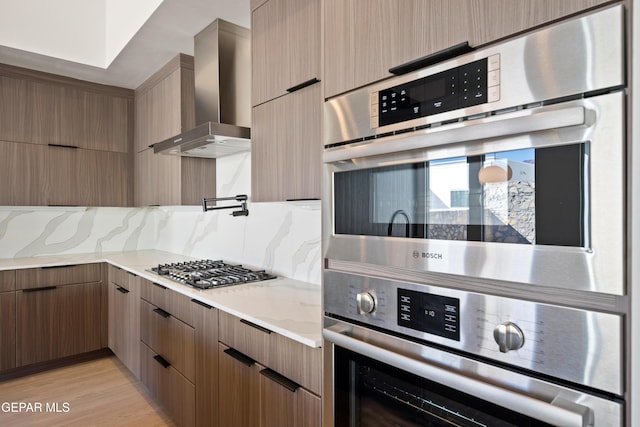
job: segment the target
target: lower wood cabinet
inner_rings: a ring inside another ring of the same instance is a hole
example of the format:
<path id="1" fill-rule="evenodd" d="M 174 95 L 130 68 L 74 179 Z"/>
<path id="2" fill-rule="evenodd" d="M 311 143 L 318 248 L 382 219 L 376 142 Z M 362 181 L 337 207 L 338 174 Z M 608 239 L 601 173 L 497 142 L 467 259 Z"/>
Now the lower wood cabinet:
<path id="1" fill-rule="evenodd" d="M 299 426 L 314 427 L 321 427 L 321 402 L 320 398 L 286 378 L 269 369 L 261 369 L 260 374 L 260 419 L 262 427 L 295 427 Z"/>
<path id="2" fill-rule="evenodd" d="M 140 277 L 113 266 L 108 266 L 108 273 L 109 280 L 108 287 L 108 346 L 124 365 L 138 378 L 140 377 L 140 281 Z"/>
<path id="3" fill-rule="evenodd" d="M 16 367 L 55 359 L 101 349 L 101 283 L 87 283 L 58 286 L 51 286 L 23 289 L 16 292 L 17 323 L 16 328 Z"/>
<path id="4" fill-rule="evenodd" d="M 141 340 L 140 345 L 140 379 L 154 397 L 161 403 L 172 419 L 178 426 L 194 426 L 196 413 L 195 402 L 195 395 L 196 389 L 194 384 L 183 376 L 180 372 L 161 356 L 156 353 Z"/>
<path id="5" fill-rule="evenodd" d="M 102 264 L 88 264 L 24 269 L 15 271 L 16 343 L 16 367 L 47 361 L 101 349 L 105 340 L 103 340 L 103 305 Z"/>
<path id="6" fill-rule="evenodd" d="M 220 343 L 218 356 L 219 366 L 218 386 L 219 390 L 219 425 L 231 427 L 260 427 L 260 377 L 259 372 L 263 367 L 256 363 L 253 359 L 234 349 Z"/>
<path id="7" fill-rule="evenodd" d="M 140 379 L 153 395 L 168 411 L 174 422 L 181 426 L 217 426 L 218 408 L 218 356 L 217 352 L 218 336 L 218 311 L 211 306 L 189 298 L 159 285 L 143 280 L 141 284 L 140 319 Z M 174 388 L 171 392 L 167 391 L 168 387 Z"/>
<path id="8" fill-rule="evenodd" d="M 15 367 L 16 320 L 16 314 L 15 291 L 9 291 L 0 293 L 0 371 L 13 368 Z"/>
<path id="9" fill-rule="evenodd" d="M 226 313 L 219 312 L 220 331 L 219 364 L 220 426 L 254 426 L 269 427 L 306 426 L 313 427 L 321 425 L 321 349 L 306 346 L 260 326 Z"/>

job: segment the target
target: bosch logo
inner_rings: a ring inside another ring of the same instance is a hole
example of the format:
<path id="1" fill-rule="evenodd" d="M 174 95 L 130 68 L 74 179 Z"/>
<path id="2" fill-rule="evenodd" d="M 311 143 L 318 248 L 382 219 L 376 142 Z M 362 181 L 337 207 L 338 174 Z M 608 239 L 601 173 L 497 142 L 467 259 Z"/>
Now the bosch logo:
<path id="1" fill-rule="evenodd" d="M 417 251 L 413 251 L 413 258 L 417 259 L 419 258 L 426 259 L 439 260 L 443 260 L 443 255 L 442 253 L 432 252 L 422 252 L 415 250 Z"/>

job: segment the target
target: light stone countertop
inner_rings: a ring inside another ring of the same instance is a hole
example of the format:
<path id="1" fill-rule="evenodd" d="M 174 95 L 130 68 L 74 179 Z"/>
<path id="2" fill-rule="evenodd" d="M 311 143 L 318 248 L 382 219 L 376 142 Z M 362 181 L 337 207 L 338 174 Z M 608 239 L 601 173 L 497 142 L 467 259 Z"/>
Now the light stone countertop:
<path id="1" fill-rule="evenodd" d="M 281 277 L 271 280 L 206 290 L 201 290 L 166 279 L 147 270 L 159 264 L 191 260 L 195 258 L 172 253 L 154 250 L 125 252 L 108 252 L 100 254 L 82 254 L 42 256 L 27 258 L 0 259 L 0 270 L 7 270 L 100 262 L 106 262 L 171 289 L 179 293 L 251 322 L 311 347 L 320 347 L 322 343 L 322 322 L 321 289 L 318 285 Z M 246 266 L 259 270 L 260 266 Z"/>

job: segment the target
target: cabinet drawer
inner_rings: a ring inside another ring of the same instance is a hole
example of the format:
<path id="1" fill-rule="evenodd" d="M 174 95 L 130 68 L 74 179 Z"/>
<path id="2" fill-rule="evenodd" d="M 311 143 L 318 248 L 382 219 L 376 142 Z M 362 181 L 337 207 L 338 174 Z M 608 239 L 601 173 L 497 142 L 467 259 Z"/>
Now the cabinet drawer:
<path id="1" fill-rule="evenodd" d="M 126 271 L 118 267 L 110 265 L 108 267 L 108 278 L 109 282 L 126 289 L 129 290 L 128 279 L 128 275 Z"/>
<path id="2" fill-rule="evenodd" d="M 273 335 L 269 351 L 268 358 L 266 362 L 267 366 L 280 373 L 311 391 L 319 396 L 321 395 L 322 385 L 322 352 L 321 348 L 315 348 L 307 346 L 278 334 L 271 334 Z"/>
<path id="3" fill-rule="evenodd" d="M 321 369 L 322 364 L 321 360 L 322 354 L 320 348 L 313 348 L 300 343 L 229 314 L 221 311 L 219 315 L 219 323 L 220 327 L 219 336 L 220 341 L 259 362 L 269 367 L 315 393 L 321 395 L 322 374 Z"/>
<path id="4" fill-rule="evenodd" d="M 140 339 L 152 349 L 166 360 L 191 382 L 195 382 L 195 332 L 193 328 L 162 309 L 141 299 L 140 304 Z"/>
<path id="5" fill-rule="evenodd" d="M 269 426 L 290 427 L 304 426 L 309 427 L 320 427 L 321 421 L 321 399 L 303 388 L 290 383 L 286 378 L 282 378 L 269 369 L 262 369 L 260 373 L 260 389 L 261 393 L 260 416 L 263 425 Z"/>
<path id="6" fill-rule="evenodd" d="M 219 312 L 219 340 L 228 346 L 233 348 L 255 360 L 262 363 L 266 363 L 268 356 L 271 337 L 274 333 L 264 328 L 258 326 L 222 311 Z"/>
<path id="7" fill-rule="evenodd" d="M 15 290 L 15 271 L 0 271 L 0 292 L 11 291 Z"/>
<path id="8" fill-rule="evenodd" d="M 57 266 L 36 268 L 20 270 L 16 270 L 16 284 L 18 290 L 43 287 L 96 282 L 101 281 L 101 265 L 97 263 L 93 264 L 87 264 L 63 266 Z"/>
<path id="9" fill-rule="evenodd" d="M 192 304 L 189 298 L 160 285 L 147 280 L 142 280 L 141 291 L 141 297 L 157 307 L 170 313 L 184 322 L 190 325 L 194 325 L 194 316 Z"/>
<path id="10" fill-rule="evenodd" d="M 176 424 L 180 426 L 195 426 L 195 386 L 178 372 L 173 366 L 164 366 L 156 353 L 143 343 L 140 343 L 141 368 L 140 379 L 154 397 L 167 411 L 169 415 Z"/>

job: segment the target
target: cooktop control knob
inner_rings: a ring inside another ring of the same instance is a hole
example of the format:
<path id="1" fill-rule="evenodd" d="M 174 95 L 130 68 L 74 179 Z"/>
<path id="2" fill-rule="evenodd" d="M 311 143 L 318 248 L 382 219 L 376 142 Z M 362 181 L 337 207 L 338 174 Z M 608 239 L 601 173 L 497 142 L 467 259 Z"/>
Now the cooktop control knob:
<path id="1" fill-rule="evenodd" d="M 493 332 L 494 338 L 499 347 L 500 352 L 506 353 L 508 351 L 520 349 L 524 344 L 524 335 L 521 329 L 515 324 L 511 322 L 506 322 L 494 328 Z"/>
<path id="2" fill-rule="evenodd" d="M 356 298 L 358 311 L 359 314 L 363 314 L 372 313 L 375 309 L 375 299 L 371 293 L 367 292 L 362 292 L 357 294 Z"/>

